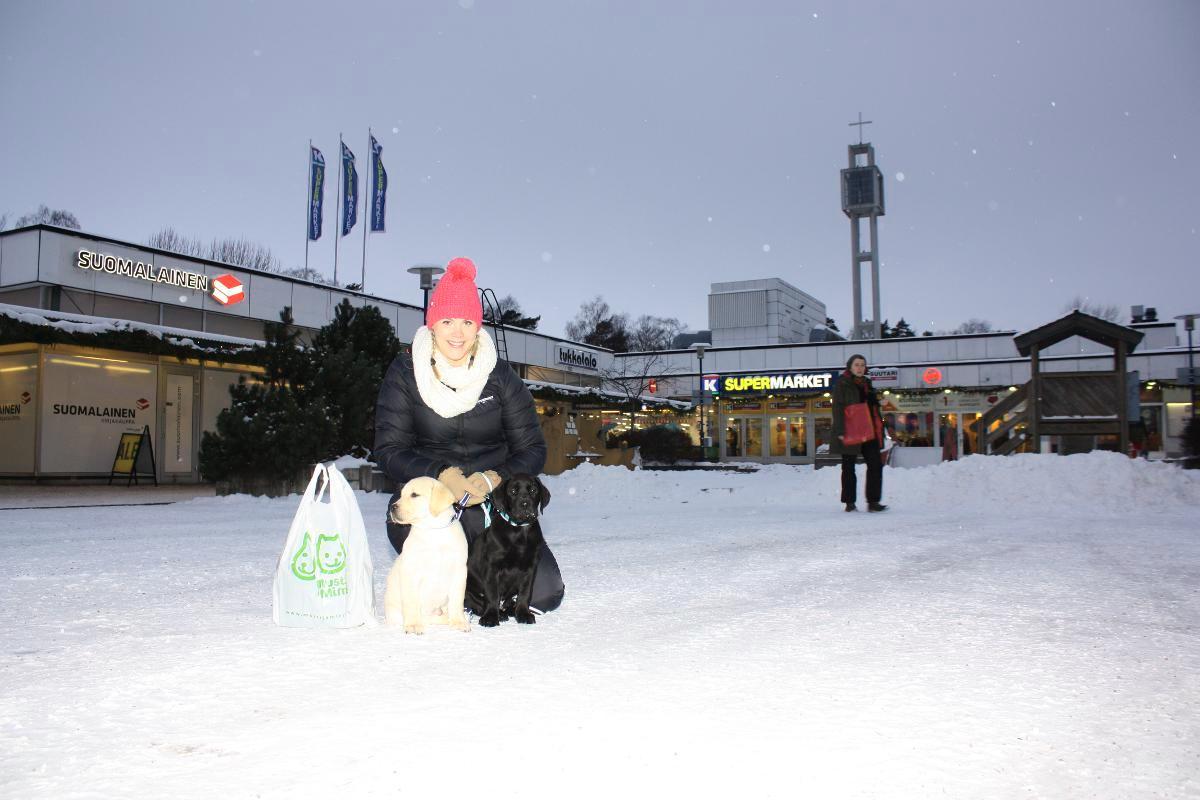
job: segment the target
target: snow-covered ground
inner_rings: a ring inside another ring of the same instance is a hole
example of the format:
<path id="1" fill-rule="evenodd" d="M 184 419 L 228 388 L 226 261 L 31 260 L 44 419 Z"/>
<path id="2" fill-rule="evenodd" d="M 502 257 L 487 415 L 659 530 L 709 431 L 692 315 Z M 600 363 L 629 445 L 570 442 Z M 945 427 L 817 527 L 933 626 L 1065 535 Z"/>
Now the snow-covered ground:
<path id="1" fill-rule="evenodd" d="M 630 471 L 586 465 L 547 481 L 554 495 L 544 525 L 567 582 L 567 602 L 536 625 L 410 636 L 386 627 L 322 631 L 277 628 L 271 624 L 271 577 L 297 499 L 206 498 L 171 505 L 0 511 L 0 538 L 6 565 L 0 595 L 0 796 L 13 798 L 484 797 L 1134 798 L 1200 796 L 1200 473 L 1100 453 L 1081 456 L 974 457 L 936 467 L 885 472 L 886 514 L 842 513 L 835 469 L 767 467 L 754 474 Z M 381 525 L 386 497 L 358 495 L 370 527 L 379 596 L 392 555 Z"/>

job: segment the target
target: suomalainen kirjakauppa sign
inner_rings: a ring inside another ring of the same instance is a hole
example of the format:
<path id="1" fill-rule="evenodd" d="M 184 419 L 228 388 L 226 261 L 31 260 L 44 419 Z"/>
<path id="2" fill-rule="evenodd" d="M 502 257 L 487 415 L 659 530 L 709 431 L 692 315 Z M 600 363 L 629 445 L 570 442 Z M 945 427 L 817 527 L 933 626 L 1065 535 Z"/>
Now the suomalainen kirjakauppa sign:
<path id="1" fill-rule="evenodd" d="M 236 278 L 228 274 L 212 278 L 200 273 L 174 267 L 158 266 L 133 259 L 81 249 L 77 253 L 76 266 L 81 269 L 98 271 L 108 274 L 209 293 L 221 305 L 232 305 L 245 298 L 244 286 Z"/>
<path id="2" fill-rule="evenodd" d="M 807 393 L 829 390 L 835 378 L 835 374 L 831 371 L 819 372 L 794 372 L 730 375 L 721 375 L 716 381 L 716 393 L 724 395 Z"/>

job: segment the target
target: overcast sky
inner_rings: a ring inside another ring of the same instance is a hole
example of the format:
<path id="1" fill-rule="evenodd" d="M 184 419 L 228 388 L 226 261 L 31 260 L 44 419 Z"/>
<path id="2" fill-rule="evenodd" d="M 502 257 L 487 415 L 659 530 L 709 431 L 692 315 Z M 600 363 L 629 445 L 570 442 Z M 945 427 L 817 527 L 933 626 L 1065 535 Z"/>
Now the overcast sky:
<path id="1" fill-rule="evenodd" d="M 481 284 L 514 296 L 556 336 L 584 301 L 599 293 L 619 312 L 679 317 L 693 329 L 707 328 L 707 293 L 711 282 L 777 276 L 822 300 L 844 331 L 851 321 L 849 222 L 840 210 L 839 178 L 860 110 L 886 181 L 887 214 L 879 223 L 884 317 L 908 319 L 917 331 L 950 329 L 973 316 L 1019 331 L 1050 321 L 1078 294 L 1105 305 L 1154 305 L 1164 317 L 1200 310 L 1197 135 L 1200 131 L 1200 2 L 1157 0 L 845 2 L 466 0 L 366 4 L 279 2 L 3 2 L 0 11 L 0 212 L 16 217 L 43 204 L 75 212 L 85 231 L 140 243 L 165 225 L 200 238 L 243 236 L 269 246 L 288 266 L 304 264 L 308 140 L 323 150 L 328 164 L 324 236 L 309 248 L 309 264 L 333 275 L 338 133 L 356 153 L 365 196 L 368 126 L 377 133 L 390 179 L 386 233 L 370 235 L 365 288 L 381 296 L 419 304 L 417 280 L 404 269 L 465 254 L 477 261 Z M 339 279 L 358 281 L 363 242 L 361 223 L 339 245 Z"/>

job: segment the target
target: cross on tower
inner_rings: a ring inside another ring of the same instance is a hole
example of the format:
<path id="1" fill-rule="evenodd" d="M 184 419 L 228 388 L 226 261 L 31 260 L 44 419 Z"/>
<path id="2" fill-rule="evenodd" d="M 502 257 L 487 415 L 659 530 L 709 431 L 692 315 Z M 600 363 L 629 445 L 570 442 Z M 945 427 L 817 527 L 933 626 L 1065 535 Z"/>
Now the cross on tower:
<path id="1" fill-rule="evenodd" d="M 849 127 L 858 126 L 859 128 L 860 140 L 859 144 L 863 144 L 862 135 L 862 126 L 868 124 L 872 124 L 872 121 L 863 121 L 861 111 L 858 114 L 858 122 L 853 123 L 849 123 Z"/>

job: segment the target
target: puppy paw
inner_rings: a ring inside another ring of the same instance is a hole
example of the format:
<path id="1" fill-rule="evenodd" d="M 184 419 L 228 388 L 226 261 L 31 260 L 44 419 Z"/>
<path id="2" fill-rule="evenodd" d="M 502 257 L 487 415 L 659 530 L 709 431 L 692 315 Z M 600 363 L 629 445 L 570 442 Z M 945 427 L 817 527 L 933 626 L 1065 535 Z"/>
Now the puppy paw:
<path id="1" fill-rule="evenodd" d="M 489 610 L 482 615 L 479 620 L 479 624 L 484 627 L 494 627 L 498 625 L 500 620 L 498 611 L 494 610 Z"/>
<path id="2" fill-rule="evenodd" d="M 536 620 L 535 615 L 527 609 L 523 610 L 518 609 L 514 615 L 518 623 L 523 624 L 535 624 Z"/>
<path id="3" fill-rule="evenodd" d="M 413 624 L 411 625 L 405 625 L 404 628 L 405 633 L 408 633 L 420 635 L 425 632 L 425 627 L 421 624 Z"/>
<path id="4" fill-rule="evenodd" d="M 453 617 L 448 620 L 448 625 L 450 628 L 464 632 L 470 632 L 470 623 L 465 617 L 453 618 Z"/>

